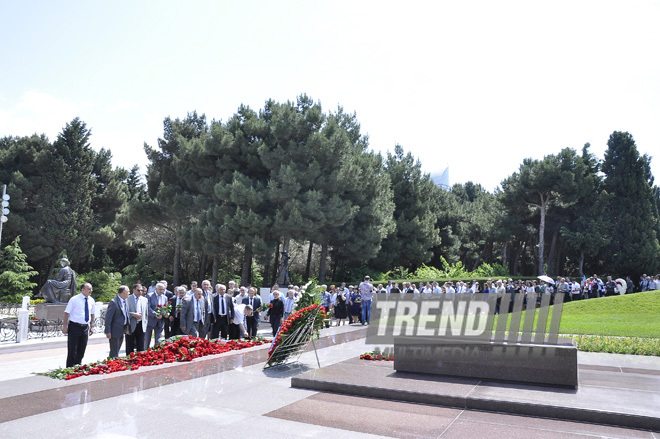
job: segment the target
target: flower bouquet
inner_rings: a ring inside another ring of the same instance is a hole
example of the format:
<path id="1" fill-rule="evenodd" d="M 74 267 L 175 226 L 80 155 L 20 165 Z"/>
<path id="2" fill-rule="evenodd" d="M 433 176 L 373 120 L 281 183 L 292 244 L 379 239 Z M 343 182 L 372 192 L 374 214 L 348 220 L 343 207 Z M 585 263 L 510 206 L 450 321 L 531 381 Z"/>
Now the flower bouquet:
<path id="1" fill-rule="evenodd" d="M 155 311 L 156 315 L 157 316 L 167 317 L 171 312 L 172 310 L 172 304 L 168 303 L 164 305 L 158 305 Z"/>

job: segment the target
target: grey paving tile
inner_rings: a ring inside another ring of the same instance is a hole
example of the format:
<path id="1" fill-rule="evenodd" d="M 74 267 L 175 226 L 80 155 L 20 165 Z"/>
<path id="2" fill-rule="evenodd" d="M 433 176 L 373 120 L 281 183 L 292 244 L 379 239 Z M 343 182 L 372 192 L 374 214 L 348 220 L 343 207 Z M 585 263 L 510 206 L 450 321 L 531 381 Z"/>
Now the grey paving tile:
<path id="1" fill-rule="evenodd" d="M 567 433 L 593 435 L 601 437 L 622 438 L 631 438 L 640 439 L 653 437 L 651 432 L 596 424 L 526 416 L 498 413 L 468 410 L 464 410 L 458 419 L 463 422 L 471 422 L 491 424 L 495 427 L 499 426 L 522 427 L 543 430 L 549 430 Z"/>
<path id="2" fill-rule="evenodd" d="M 436 438 L 454 421 L 461 411 L 454 409 L 367 398 L 356 397 L 324 393 L 318 394 L 281 408 L 266 415 L 272 417 L 354 431 L 361 434 L 366 433 L 383 435 L 396 438 L 409 439 Z"/>

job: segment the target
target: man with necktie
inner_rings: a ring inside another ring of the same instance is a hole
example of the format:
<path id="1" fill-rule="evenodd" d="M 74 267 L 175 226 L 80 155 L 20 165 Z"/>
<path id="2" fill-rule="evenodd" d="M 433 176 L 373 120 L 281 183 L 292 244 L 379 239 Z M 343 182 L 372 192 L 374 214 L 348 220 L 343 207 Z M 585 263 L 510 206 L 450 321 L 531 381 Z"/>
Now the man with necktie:
<path id="1" fill-rule="evenodd" d="M 175 295 L 170 301 L 172 309 L 169 319 L 170 323 L 170 334 L 173 336 L 179 335 L 183 335 L 183 332 L 181 330 L 181 311 L 186 294 L 186 289 L 181 286 L 175 288 Z"/>
<path id="2" fill-rule="evenodd" d="M 210 313 L 213 305 L 213 296 L 214 298 L 213 290 L 211 286 L 211 282 L 206 279 L 202 281 L 202 286 L 201 286 L 203 298 L 207 301 L 207 310 L 208 308 Z M 205 334 L 211 335 L 212 331 L 211 326 L 213 322 L 211 318 L 205 323 Z M 217 290 L 217 284 L 216 287 Z"/>
<path id="3" fill-rule="evenodd" d="M 133 285 L 133 294 L 129 295 L 127 301 L 127 305 L 130 319 L 129 322 L 131 329 L 131 334 L 126 335 L 126 354 L 128 355 L 136 350 L 140 352 L 145 350 L 145 331 L 147 326 L 148 316 L 147 312 L 148 302 L 145 296 L 147 289 L 140 284 Z"/>
<path id="4" fill-rule="evenodd" d="M 155 338 L 154 345 L 158 344 L 164 328 L 164 316 L 158 311 L 159 307 L 164 307 L 167 303 L 167 298 L 164 293 L 165 291 L 165 286 L 161 283 L 157 283 L 155 293 L 148 297 L 148 320 L 147 329 L 145 335 L 145 346 L 148 350 L 151 342 L 152 332 Z"/>
<path id="5" fill-rule="evenodd" d="M 215 339 L 219 337 L 223 339 L 227 339 L 229 331 L 229 325 L 234 315 L 234 306 L 231 294 L 226 294 L 226 286 L 222 284 L 216 285 L 217 294 L 214 296 L 212 304 L 213 321 L 214 321 L 211 332 L 211 339 Z"/>
<path id="6" fill-rule="evenodd" d="M 68 368 L 81 363 L 84 356 L 89 336 L 93 333 L 95 315 L 94 314 L 95 301 L 91 296 L 93 289 L 91 283 L 85 283 L 81 290 L 81 294 L 76 295 L 69 300 L 64 313 L 62 330 L 63 334 L 67 335 L 67 348 L 68 352 L 66 366 Z"/>
<path id="7" fill-rule="evenodd" d="M 209 318 L 209 314 L 206 300 L 203 297 L 202 289 L 196 288 L 192 296 L 184 301 L 181 311 L 181 331 L 185 334 L 195 337 L 205 338 L 205 323 Z"/>
<path id="8" fill-rule="evenodd" d="M 118 288 L 117 296 L 109 302 L 105 318 L 105 330 L 106 336 L 109 340 L 110 350 L 109 358 L 117 358 L 119 355 L 119 350 L 123 342 L 125 330 L 126 327 L 130 327 L 128 307 L 126 302 L 130 292 L 128 286 L 123 285 Z"/>
<path id="9" fill-rule="evenodd" d="M 261 305 L 261 298 L 256 295 L 257 289 L 251 286 L 248 291 L 248 297 L 243 299 L 243 304 L 250 305 L 253 311 L 251 315 L 249 316 L 246 315 L 246 322 L 247 326 L 248 338 L 252 338 L 257 336 L 260 315 L 258 310 Z"/>

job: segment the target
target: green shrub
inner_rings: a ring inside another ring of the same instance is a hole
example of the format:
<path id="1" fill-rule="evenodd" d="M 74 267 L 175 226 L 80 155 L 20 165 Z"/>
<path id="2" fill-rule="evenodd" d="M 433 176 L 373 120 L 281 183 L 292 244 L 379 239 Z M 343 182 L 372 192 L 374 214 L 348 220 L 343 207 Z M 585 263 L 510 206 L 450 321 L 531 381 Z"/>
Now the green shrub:
<path id="1" fill-rule="evenodd" d="M 92 284 L 93 290 L 92 296 L 95 300 L 103 302 L 108 302 L 114 298 L 117 294 L 118 289 L 122 284 L 122 277 L 121 273 L 110 273 L 100 270 L 78 275 L 77 280 L 79 290 L 83 283 L 88 282 Z"/>
<path id="2" fill-rule="evenodd" d="M 436 279 L 444 277 L 444 273 L 441 271 L 434 267 L 430 267 L 422 263 L 422 266 L 416 270 L 414 274 L 414 278 L 423 279 Z"/>

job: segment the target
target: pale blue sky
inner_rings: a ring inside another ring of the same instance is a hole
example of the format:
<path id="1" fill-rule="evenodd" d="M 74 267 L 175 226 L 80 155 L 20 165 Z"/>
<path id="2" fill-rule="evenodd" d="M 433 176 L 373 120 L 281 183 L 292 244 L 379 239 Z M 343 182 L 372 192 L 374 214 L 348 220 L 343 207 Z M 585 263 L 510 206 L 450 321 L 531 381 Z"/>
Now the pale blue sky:
<path id="1" fill-rule="evenodd" d="M 258 110 L 268 98 L 286 102 L 305 92 L 331 111 L 339 105 L 356 114 L 374 149 L 386 153 L 399 143 L 422 161 L 424 170 L 431 173 L 449 166 L 451 183 L 473 180 L 492 190 L 518 167 L 525 157 L 541 158 L 568 146 L 580 149 L 587 141 L 601 159 L 610 133 L 615 130 L 630 131 L 640 151 L 652 155 L 654 176 L 660 176 L 660 25 L 659 1 L 435 1 L 431 2 L 323 1 L 21 1 L 0 0 L 0 136 L 45 133 L 52 140 L 66 123 L 78 115 L 93 130 L 92 146 L 111 149 L 116 166 L 145 165 L 143 142 L 155 145 L 165 116 L 182 117 L 194 109 L 212 119 L 227 120 L 242 103 Z"/>

